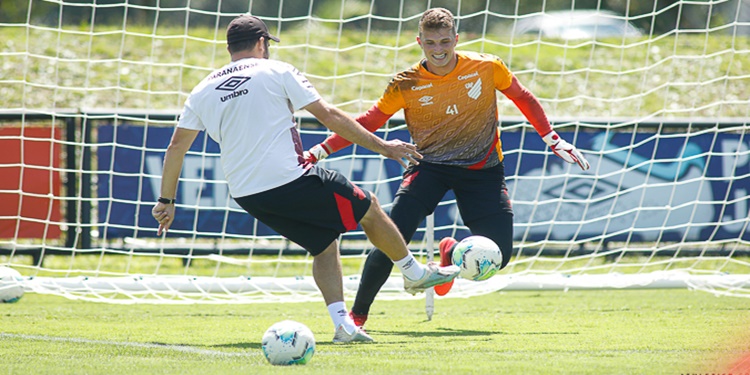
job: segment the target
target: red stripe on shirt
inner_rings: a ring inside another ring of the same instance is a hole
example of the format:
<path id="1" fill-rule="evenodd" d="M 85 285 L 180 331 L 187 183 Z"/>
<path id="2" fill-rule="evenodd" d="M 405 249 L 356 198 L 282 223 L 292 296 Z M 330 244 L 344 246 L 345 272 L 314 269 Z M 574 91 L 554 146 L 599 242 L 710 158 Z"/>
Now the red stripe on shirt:
<path id="1" fill-rule="evenodd" d="M 485 156 L 481 161 L 472 165 L 467 168 L 471 170 L 476 170 L 481 169 L 485 166 L 492 152 L 497 146 L 499 139 L 498 132 L 496 131 L 494 135 L 491 147 L 490 147 Z"/>

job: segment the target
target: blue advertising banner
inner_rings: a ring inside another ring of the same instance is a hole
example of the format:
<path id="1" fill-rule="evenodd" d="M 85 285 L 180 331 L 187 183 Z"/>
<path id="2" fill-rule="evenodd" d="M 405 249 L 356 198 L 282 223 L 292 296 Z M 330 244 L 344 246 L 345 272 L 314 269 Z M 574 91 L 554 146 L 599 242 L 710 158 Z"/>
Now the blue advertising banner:
<path id="1" fill-rule="evenodd" d="M 505 161 L 515 216 L 515 240 L 555 240 L 682 241 L 701 241 L 737 238 L 750 239 L 745 230 L 748 216 L 748 193 L 750 189 L 750 139 L 738 133 L 719 133 L 711 132 L 680 134 L 590 132 L 560 133 L 563 138 L 574 142 L 586 155 L 592 168 L 585 172 L 554 157 L 546 158 L 536 151 L 545 147 L 537 137 L 529 137 L 520 149 L 520 134 L 503 134 L 503 149 L 516 151 L 508 154 Z"/>
<path id="2" fill-rule="evenodd" d="M 560 133 L 563 138 L 574 143 L 586 153 L 592 169 L 584 172 L 552 155 L 538 136 L 506 131 L 502 136 L 508 186 L 515 214 L 515 239 L 527 241 L 548 240 L 698 241 L 734 238 L 750 239 L 746 231 L 750 185 L 750 140 L 740 134 L 711 132 L 687 134 L 626 133 L 598 132 Z M 158 195 L 164 153 L 173 132 L 172 128 L 119 125 L 98 127 L 98 215 L 100 231 L 106 238 L 155 236 L 157 225 L 150 212 Z M 271 235 L 275 233 L 261 223 L 257 223 L 230 198 L 218 157 L 219 146 L 201 132 L 185 159 L 178 192 L 177 216 L 169 236 Z M 357 147 L 352 158 L 350 148 L 333 155 L 320 164 L 324 167 L 337 170 L 363 188 L 374 192 L 387 211 L 400 183 L 403 170 L 394 160 L 383 162 L 368 150 Z M 460 238 L 469 234 L 465 229 L 454 232 L 454 224 L 463 225 L 451 192 L 435 211 L 436 238 L 450 234 Z M 302 134 L 303 145 L 309 147 L 323 140 L 322 134 Z M 406 130 L 391 131 L 388 136 L 406 140 L 410 139 Z M 414 239 L 421 239 L 421 231 Z"/>
<path id="3" fill-rule="evenodd" d="M 174 128 L 127 125 L 107 125 L 98 127 L 98 139 L 99 145 L 97 149 L 99 180 L 97 191 L 99 199 L 98 216 L 100 231 L 107 238 L 134 237 L 155 237 L 158 225 L 151 215 L 151 209 L 159 195 L 164 154 L 173 133 Z M 193 237 L 215 237 L 225 235 L 273 235 L 277 233 L 261 223 L 257 222 L 231 199 L 221 168 L 218 144 L 201 132 L 185 157 L 177 195 L 176 217 L 168 236 Z M 371 155 L 371 159 L 332 158 L 321 163 L 325 167 L 335 169 L 343 173 L 362 188 L 370 190 L 389 203 L 398 187 L 403 169 L 397 162 L 389 160 L 383 162 L 369 150 L 358 148 L 357 155 Z M 303 144 L 309 147 L 325 139 L 324 135 L 302 134 Z M 391 135 L 407 141 L 410 137 L 405 130 Z M 363 183 L 363 181 L 387 180 L 387 184 Z"/>
<path id="4" fill-rule="evenodd" d="M 98 171 L 103 174 L 98 183 L 99 208 L 98 213 L 100 232 L 107 238 L 130 237 L 156 237 L 157 224 L 151 215 L 151 209 L 159 195 L 164 154 L 173 133 L 174 128 L 149 127 L 125 125 L 111 126 L 98 127 Z M 218 155 L 219 145 L 201 132 L 185 157 L 177 197 L 178 201 L 175 220 L 169 232 L 169 236 L 211 236 L 223 233 L 236 234 L 250 234 L 253 230 L 253 221 L 229 197 L 227 185 L 223 178 Z M 258 229 L 258 235 L 274 234 L 271 230 L 261 225 Z"/>

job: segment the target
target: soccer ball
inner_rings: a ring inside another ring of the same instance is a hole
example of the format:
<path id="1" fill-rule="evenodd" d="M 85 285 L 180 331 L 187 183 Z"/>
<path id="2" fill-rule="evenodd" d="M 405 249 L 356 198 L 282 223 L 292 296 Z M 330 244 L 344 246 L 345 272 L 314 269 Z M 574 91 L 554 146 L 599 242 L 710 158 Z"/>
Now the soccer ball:
<path id="1" fill-rule="evenodd" d="M 497 244 L 488 238 L 481 236 L 475 235 L 466 238 L 459 242 L 455 247 L 452 254 L 452 263 L 460 268 L 460 277 L 475 281 L 485 280 L 494 275 L 502 264 L 503 256 Z"/>
<path id="2" fill-rule="evenodd" d="M 310 361 L 314 354 L 315 348 L 315 341 L 313 333 L 308 327 L 301 323 L 289 320 L 285 320 L 274 324 L 266 331 L 262 339 L 262 350 L 265 357 L 271 365 L 303 365 Z"/>
<path id="3" fill-rule="evenodd" d="M 13 303 L 18 301 L 23 296 L 24 292 L 22 284 L 22 277 L 19 272 L 11 268 L 3 266 L 0 266 L 0 303 Z"/>

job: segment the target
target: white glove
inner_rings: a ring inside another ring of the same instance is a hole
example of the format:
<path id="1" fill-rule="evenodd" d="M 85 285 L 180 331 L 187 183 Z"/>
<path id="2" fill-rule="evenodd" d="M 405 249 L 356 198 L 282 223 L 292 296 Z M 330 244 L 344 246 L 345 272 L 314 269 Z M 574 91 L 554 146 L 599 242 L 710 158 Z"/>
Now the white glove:
<path id="1" fill-rule="evenodd" d="M 321 144 L 317 144 L 311 148 L 303 153 L 304 160 L 312 164 L 314 164 L 321 160 L 325 159 L 329 154 Z"/>
<path id="2" fill-rule="evenodd" d="M 553 131 L 541 138 L 549 146 L 556 155 L 565 161 L 572 164 L 578 164 L 582 170 L 587 170 L 590 168 L 590 164 L 578 149 L 564 140 L 554 131 Z"/>

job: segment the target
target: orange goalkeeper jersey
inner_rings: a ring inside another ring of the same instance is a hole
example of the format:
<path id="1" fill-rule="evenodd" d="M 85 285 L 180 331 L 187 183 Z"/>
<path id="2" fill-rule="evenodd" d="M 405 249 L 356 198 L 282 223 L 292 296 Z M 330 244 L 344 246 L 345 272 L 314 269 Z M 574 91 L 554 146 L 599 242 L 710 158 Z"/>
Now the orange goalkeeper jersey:
<path id="1" fill-rule="evenodd" d="M 459 166 L 472 169 L 479 169 L 497 165 L 503 158 L 499 136 L 496 90 L 503 90 L 511 86 L 513 75 L 499 58 L 492 55 L 467 52 L 457 52 L 457 65 L 452 72 L 444 76 L 433 75 L 420 63 L 396 75 L 391 81 L 376 105 L 385 115 L 392 115 L 403 108 L 406 122 L 412 138 L 426 162 Z"/>

